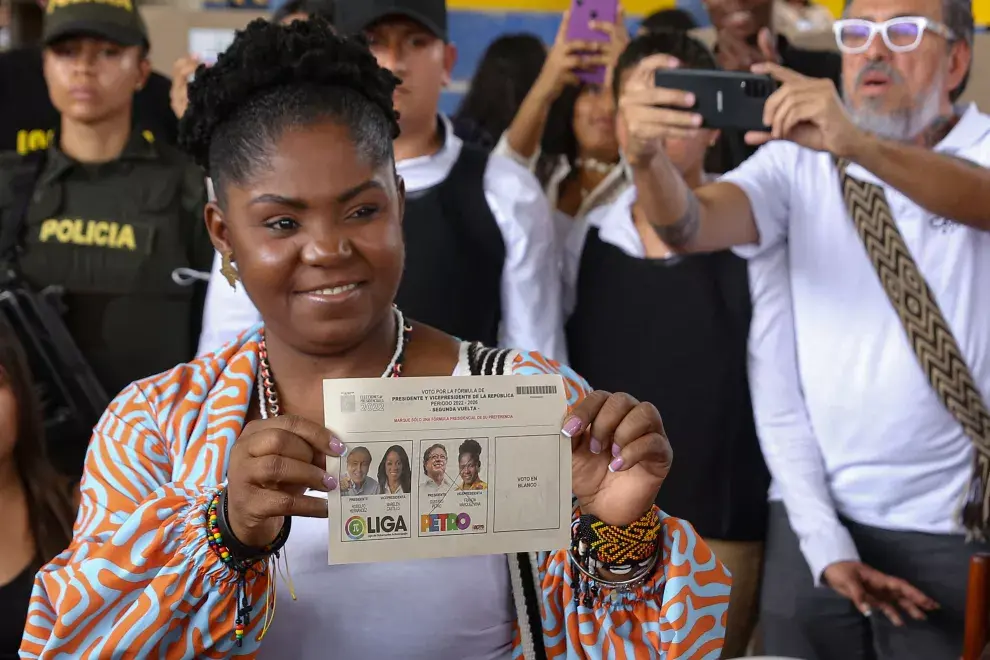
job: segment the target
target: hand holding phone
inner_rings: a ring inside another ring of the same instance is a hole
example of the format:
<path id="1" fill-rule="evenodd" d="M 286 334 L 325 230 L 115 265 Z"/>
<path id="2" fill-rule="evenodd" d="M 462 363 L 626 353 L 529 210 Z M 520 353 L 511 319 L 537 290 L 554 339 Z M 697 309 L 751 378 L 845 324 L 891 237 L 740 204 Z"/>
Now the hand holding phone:
<path id="1" fill-rule="evenodd" d="M 769 127 L 763 123 L 764 107 L 768 98 L 776 91 L 778 83 L 768 75 L 717 70 L 685 69 L 655 71 L 654 82 L 656 88 L 678 90 L 692 94 L 695 100 L 692 112 L 701 116 L 702 128 L 725 129 L 747 131 L 768 131 Z"/>
<path id="2" fill-rule="evenodd" d="M 773 139 L 786 140 L 812 150 L 827 152 L 841 158 L 851 157 L 859 149 L 870 142 L 868 134 L 856 126 L 847 111 L 833 81 L 826 78 L 811 78 L 779 65 L 770 63 L 762 63 L 753 66 L 754 73 L 771 75 L 781 85 L 767 101 L 763 112 L 768 128 L 763 132 L 750 132 L 745 136 L 748 144 L 757 145 Z"/>
<path id="3" fill-rule="evenodd" d="M 569 40 L 567 35 L 570 23 L 569 12 L 565 12 L 553 44 L 550 49 L 539 76 L 533 86 L 533 90 L 547 105 L 557 99 L 566 86 L 580 84 L 577 72 L 583 68 L 604 65 L 603 43 L 580 40 Z"/>
<path id="4" fill-rule="evenodd" d="M 571 42 L 575 41 L 600 44 L 598 52 L 602 52 L 613 38 L 607 31 L 595 28 L 593 24 L 615 24 L 619 14 L 618 0 L 571 0 L 571 5 L 568 14 L 566 37 L 567 41 Z M 580 81 L 590 84 L 602 85 L 605 81 L 606 65 L 603 63 L 579 69 L 575 73 Z"/>
<path id="5" fill-rule="evenodd" d="M 692 111 L 696 101 L 691 93 L 675 89 L 656 88 L 654 81 L 657 71 L 661 69 L 675 69 L 681 65 L 672 55 L 656 54 L 645 58 L 633 68 L 623 85 L 619 103 L 619 131 L 625 142 L 624 153 L 625 159 L 633 168 L 650 167 L 657 155 L 663 151 L 663 143 L 666 138 L 692 138 L 697 136 L 702 118 Z"/>

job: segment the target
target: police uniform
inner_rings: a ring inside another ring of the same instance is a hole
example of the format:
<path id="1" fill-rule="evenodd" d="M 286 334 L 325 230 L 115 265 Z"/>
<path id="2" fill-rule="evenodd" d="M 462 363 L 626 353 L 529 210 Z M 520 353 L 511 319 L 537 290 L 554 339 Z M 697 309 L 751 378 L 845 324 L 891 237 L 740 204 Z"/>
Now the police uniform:
<path id="1" fill-rule="evenodd" d="M 202 217 L 206 196 L 203 173 L 182 153 L 134 129 L 121 155 L 111 162 L 95 164 L 77 162 L 59 150 L 57 137 L 47 150 L 27 157 L 11 152 L 0 157 L 0 217 L 5 224 L 15 221 L 19 183 L 29 170 L 34 180 L 20 238 L 23 251 L 17 259 L 22 278 L 37 291 L 52 286 L 63 288 L 64 324 L 98 380 L 111 397 L 132 381 L 164 371 L 195 356 L 204 287 L 196 279 L 193 271 L 209 271 L 213 252 Z M 95 34 L 125 45 L 146 39 L 144 27 L 129 0 L 51 0 L 56 6 L 46 19 L 45 43 L 74 34 Z"/>

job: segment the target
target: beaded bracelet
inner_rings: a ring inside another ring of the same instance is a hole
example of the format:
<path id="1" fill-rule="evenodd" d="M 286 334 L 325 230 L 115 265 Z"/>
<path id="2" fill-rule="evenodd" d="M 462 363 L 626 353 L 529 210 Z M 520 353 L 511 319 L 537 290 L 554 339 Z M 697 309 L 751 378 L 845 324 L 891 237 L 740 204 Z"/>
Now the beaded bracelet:
<path id="1" fill-rule="evenodd" d="M 646 582 L 658 562 L 661 548 L 660 535 L 662 528 L 657 508 L 653 507 L 643 517 L 627 526 L 620 527 L 609 525 L 591 515 L 583 515 L 572 522 L 571 558 L 580 573 L 574 603 L 590 608 L 599 595 L 599 586 L 609 587 L 626 593 Z M 602 570 L 621 576 L 629 576 L 629 579 L 619 582 L 604 580 L 601 576 Z"/>
<path id="2" fill-rule="evenodd" d="M 238 647 L 242 646 L 244 631 L 249 624 L 253 605 L 248 604 L 246 583 L 250 574 L 262 574 L 266 569 L 268 562 L 272 556 L 278 558 L 279 552 L 287 540 L 291 525 L 291 517 L 286 517 L 282 528 L 274 541 L 263 548 L 250 548 L 239 541 L 230 529 L 227 514 L 226 489 L 222 487 L 217 489 L 210 501 L 207 510 L 207 538 L 209 546 L 225 566 L 237 573 L 237 592 L 235 596 L 236 615 L 235 626 L 235 639 Z"/>

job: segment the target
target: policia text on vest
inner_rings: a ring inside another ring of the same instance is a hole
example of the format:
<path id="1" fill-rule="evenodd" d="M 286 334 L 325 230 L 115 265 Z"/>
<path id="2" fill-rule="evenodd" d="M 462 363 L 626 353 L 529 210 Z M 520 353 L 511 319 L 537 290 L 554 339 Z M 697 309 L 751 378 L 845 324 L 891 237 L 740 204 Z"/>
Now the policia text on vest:
<path id="1" fill-rule="evenodd" d="M 80 246 L 91 246 L 117 250 L 125 250 L 133 252 L 138 250 L 138 233 L 142 234 L 142 252 L 150 252 L 152 233 L 148 228 L 114 222 L 77 219 L 48 219 L 42 222 L 38 238 L 41 243 L 55 242 Z"/>
<path id="2" fill-rule="evenodd" d="M 16 132 L 15 150 L 20 155 L 26 155 L 35 152 L 47 149 L 53 141 L 55 132 L 54 129 L 42 130 L 44 129 L 21 129 Z M 154 134 L 150 131 L 146 130 L 141 133 L 148 142 L 154 142 Z"/>

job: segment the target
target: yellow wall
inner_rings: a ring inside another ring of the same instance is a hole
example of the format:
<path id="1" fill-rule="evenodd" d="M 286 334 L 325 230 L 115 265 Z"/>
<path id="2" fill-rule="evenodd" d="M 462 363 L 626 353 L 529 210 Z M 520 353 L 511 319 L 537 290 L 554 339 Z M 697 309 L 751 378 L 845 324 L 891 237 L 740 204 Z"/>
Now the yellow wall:
<path id="1" fill-rule="evenodd" d="M 557 12 L 565 10 L 570 4 L 570 0 L 448 0 L 447 4 L 450 9 L 472 10 L 479 11 L 538 11 Z M 622 4 L 627 14 L 634 15 L 645 15 L 663 9 L 677 6 L 676 0 L 622 0 Z"/>
<path id="2" fill-rule="evenodd" d="M 973 11 L 976 24 L 983 26 L 990 26 L 990 0 L 973 0 Z"/>
<path id="3" fill-rule="evenodd" d="M 825 5 L 835 17 L 839 17 L 843 11 L 845 0 L 816 0 L 817 4 Z"/>
<path id="4" fill-rule="evenodd" d="M 984 26 L 990 25 L 990 0 L 973 0 L 973 12 L 975 21 L 977 25 Z M 830 9 L 834 16 L 838 17 L 842 12 L 845 2 L 844 0 L 815 0 L 820 4 L 824 5 Z"/>
<path id="5" fill-rule="evenodd" d="M 452 9 L 484 11 L 540 11 L 553 12 L 562 11 L 569 6 L 571 0 L 448 0 L 448 6 Z M 663 9 L 677 6 L 677 0 L 621 0 L 626 12 L 631 15 L 644 15 Z M 990 0 L 973 0 L 973 10 L 977 25 L 990 26 Z M 836 17 L 841 14 L 845 0 L 815 0 L 829 8 Z"/>

